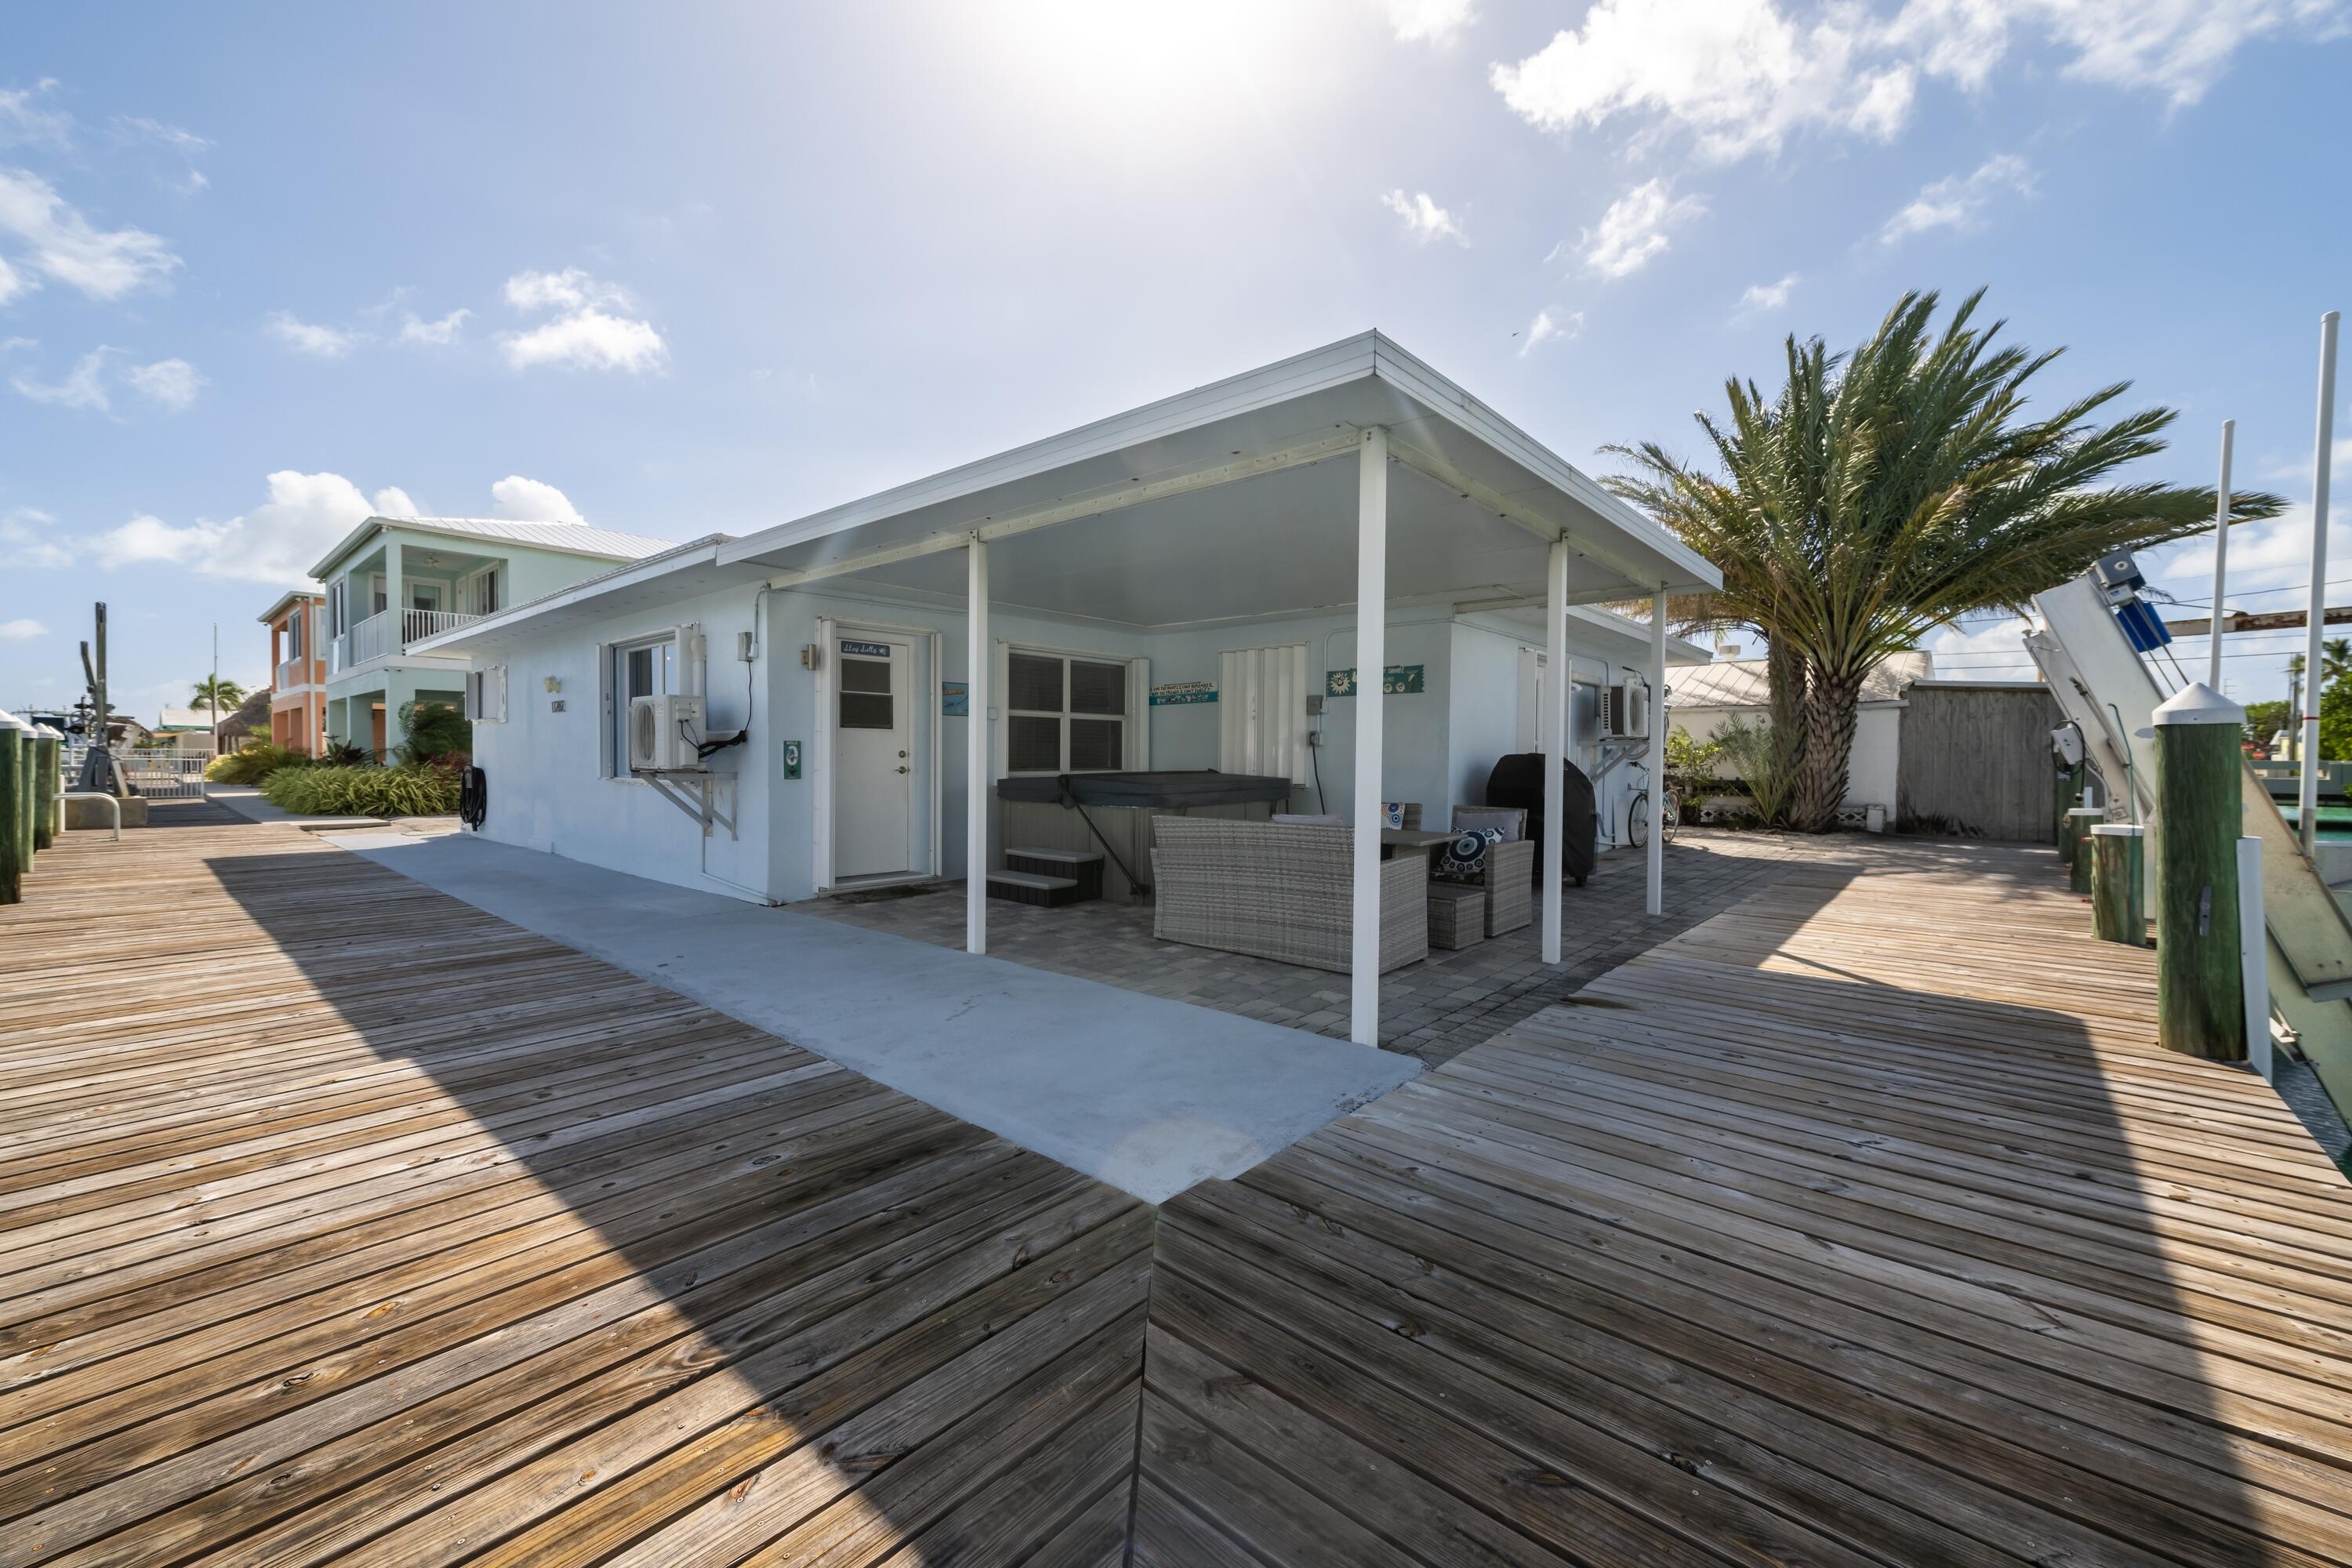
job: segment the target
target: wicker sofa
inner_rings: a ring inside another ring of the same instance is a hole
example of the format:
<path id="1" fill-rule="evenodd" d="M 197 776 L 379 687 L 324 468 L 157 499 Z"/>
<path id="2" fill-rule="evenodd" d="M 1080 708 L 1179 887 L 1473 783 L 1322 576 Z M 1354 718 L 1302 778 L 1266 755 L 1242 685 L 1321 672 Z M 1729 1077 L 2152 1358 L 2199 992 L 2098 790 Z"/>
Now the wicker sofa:
<path id="1" fill-rule="evenodd" d="M 1167 816 L 1155 819 L 1152 858 L 1155 938 L 1342 973 L 1351 968 L 1352 910 L 1352 833 L 1345 827 Z M 1415 855 L 1380 863 L 1381 926 L 1379 965 L 1382 973 L 1423 959 L 1429 953 L 1424 858 Z"/>

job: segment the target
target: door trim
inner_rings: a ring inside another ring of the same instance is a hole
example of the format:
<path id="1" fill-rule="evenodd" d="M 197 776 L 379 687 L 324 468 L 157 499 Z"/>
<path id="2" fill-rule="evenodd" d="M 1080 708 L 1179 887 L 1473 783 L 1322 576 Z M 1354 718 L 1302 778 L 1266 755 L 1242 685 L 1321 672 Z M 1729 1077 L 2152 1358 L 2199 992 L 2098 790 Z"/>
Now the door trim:
<path id="1" fill-rule="evenodd" d="M 818 897 L 849 889 L 836 886 L 835 847 L 836 769 L 833 739 L 837 721 L 835 672 L 839 638 L 869 635 L 879 640 L 899 640 L 912 644 L 909 662 L 922 664 L 921 679 L 909 669 L 909 698 L 922 703 L 922 714 L 909 731 L 923 735 L 923 785 L 908 794 L 910 845 L 919 821 L 929 820 L 927 847 L 913 868 L 898 877 L 886 874 L 855 879 L 856 889 L 940 879 L 942 866 L 943 779 L 940 762 L 941 740 L 941 635 L 938 628 L 820 616 L 814 621 L 818 656 L 814 683 L 816 718 L 809 742 L 808 770 L 813 785 L 811 865 L 813 887 Z"/>

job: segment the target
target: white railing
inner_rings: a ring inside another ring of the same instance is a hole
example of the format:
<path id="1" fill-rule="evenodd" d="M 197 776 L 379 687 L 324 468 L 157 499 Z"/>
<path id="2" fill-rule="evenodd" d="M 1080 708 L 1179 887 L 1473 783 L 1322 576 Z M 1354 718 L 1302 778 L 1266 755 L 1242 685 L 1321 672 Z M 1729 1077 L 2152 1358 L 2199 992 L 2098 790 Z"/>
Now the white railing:
<path id="1" fill-rule="evenodd" d="M 415 643 L 480 619 L 479 616 L 453 612 L 404 609 L 398 612 L 397 645 L 394 641 L 394 612 L 385 610 L 359 622 L 335 639 L 335 668 L 341 672 L 374 659 L 385 658 Z"/>
<path id="2" fill-rule="evenodd" d="M 309 659 L 296 658 L 279 663 L 275 668 L 274 689 L 281 693 L 309 683 Z"/>

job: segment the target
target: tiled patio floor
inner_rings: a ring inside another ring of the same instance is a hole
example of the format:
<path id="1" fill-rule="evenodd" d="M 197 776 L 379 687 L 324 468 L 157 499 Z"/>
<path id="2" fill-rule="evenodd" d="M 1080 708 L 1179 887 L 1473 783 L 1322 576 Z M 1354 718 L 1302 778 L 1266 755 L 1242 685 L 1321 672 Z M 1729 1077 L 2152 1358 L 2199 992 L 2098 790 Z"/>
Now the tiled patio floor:
<path id="1" fill-rule="evenodd" d="M 1775 835 L 1692 830 L 1666 848 L 1666 914 L 1654 919 L 1644 913 L 1643 860 L 1637 851 L 1605 854 L 1586 887 L 1565 893 L 1563 964 L 1549 969 L 1539 960 L 1539 923 L 1394 971 L 1381 984 L 1381 1045 L 1436 1065 L 1513 1026 L 1596 977 L 1771 884 L 1822 845 Z M 1341 1038 L 1348 1033 L 1348 980 L 1341 974 L 1154 940 L 1150 907 L 1097 900 L 1048 910 L 996 900 L 990 906 L 989 952 L 993 957 Z M 962 883 L 884 898 L 820 900 L 794 905 L 794 910 L 959 949 L 965 940 Z"/>

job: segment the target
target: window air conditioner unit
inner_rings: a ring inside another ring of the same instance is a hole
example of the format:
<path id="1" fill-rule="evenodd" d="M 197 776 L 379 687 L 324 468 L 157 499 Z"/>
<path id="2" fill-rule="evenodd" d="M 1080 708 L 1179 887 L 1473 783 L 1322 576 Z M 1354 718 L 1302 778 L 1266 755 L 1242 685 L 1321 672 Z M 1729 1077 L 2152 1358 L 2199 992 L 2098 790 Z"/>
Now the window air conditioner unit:
<path id="1" fill-rule="evenodd" d="M 700 697 L 675 694 L 638 696 L 631 700 L 628 724 L 628 771 L 634 773 L 703 772 L 698 746 L 704 736 L 703 704 Z"/>
<path id="2" fill-rule="evenodd" d="M 1598 706 L 1601 735 L 1610 738 L 1644 738 L 1648 732 L 1648 688 L 1643 684 L 1628 682 L 1607 688 Z"/>

